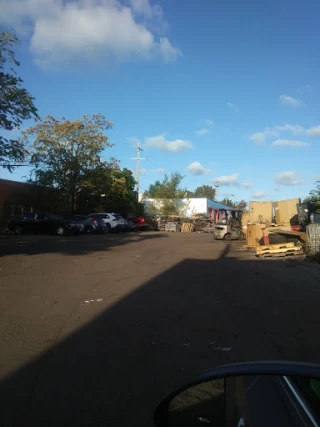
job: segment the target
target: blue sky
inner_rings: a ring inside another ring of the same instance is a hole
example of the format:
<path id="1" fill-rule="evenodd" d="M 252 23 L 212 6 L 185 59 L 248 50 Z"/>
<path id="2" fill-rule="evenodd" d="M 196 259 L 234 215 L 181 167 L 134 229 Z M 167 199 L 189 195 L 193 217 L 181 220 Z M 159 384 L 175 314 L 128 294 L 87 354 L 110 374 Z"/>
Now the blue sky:
<path id="1" fill-rule="evenodd" d="M 115 126 L 108 134 L 115 146 L 104 153 L 105 158 L 117 157 L 123 167 L 135 168 L 135 162 L 128 158 L 136 156 L 135 145 L 138 139 L 144 149 L 143 155 L 141 185 L 142 190 L 166 173 L 178 171 L 185 175 L 184 184 L 190 191 L 203 184 L 219 184 L 219 199 L 228 196 L 235 200 L 243 199 L 278 200 L 293 197 L 306 197 L 320 175 L 320 58 L 319 53 L 320 27 L 318 23 L 320 4 L 317 0 L 297 1 L 282 0 L 263 2 L 228 0 L 177 1 L 127 0 L 1 0 L 0 23 L 4 28 L 15 31 L 23 42 L 16 53 L 21 62 L 20 73 L 27 88 L 35 98 L 41 116 L 48 114 L 73 120 L 84 114 L 102 112 Z M 13 174 L 0 170 L 1 178 L 20 180 L 28 171 L 19 167 Z"/>

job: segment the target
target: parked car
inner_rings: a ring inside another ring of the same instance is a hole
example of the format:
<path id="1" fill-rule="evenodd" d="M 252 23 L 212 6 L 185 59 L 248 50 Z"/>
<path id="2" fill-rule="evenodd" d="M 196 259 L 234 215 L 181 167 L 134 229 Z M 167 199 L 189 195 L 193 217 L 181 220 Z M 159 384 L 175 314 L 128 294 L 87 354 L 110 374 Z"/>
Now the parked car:
<path id="1" fill-rule="evenodd" d="M 100 218 L 96 218 L 90 217 L 86 215 L 73 215 L 70 219 L 71 221 L 76 223 L 83 227 L 82 231 L 80 232 L 86 232 L 88 233 L 92 232 L 101 233 L 105 233 L 107 228 L 105 222 Z"/>
<path id="2" fill-rule="evenodd" d="M 22 216 L 13 217 L 8 224 L 8 228 L 16 234 L 21 234 L 25 233 L 30 232 L 37 234 L 53 234 L 60 235 L 71 234 L 75 235 L 80 233 L 81 227 L 74 222 L 67 220 L 60 216 L 50 213 L 42 213 L 35 212 L 31 213 L 28 213 Z"/>
<path id="3" fill-rule="evenodd" d="M 97 219 L 95 220 L 102 219 L 105 223 L 107 228 L 106 232 L 124 230 L 126 226 L 126 223 L 124 219 L 120 214 L 114 213 L 94 213 L 89 215 L 90 219 L 91 218 Z"/>
<path id="4" fill-rule="evenodd" d="M 157 221 L 151 218 L 145 217 L 139 216 L 141 217 L 129 218 L 128 219 L 129 222 L 130 220 L 133 224 L 134 229 L 141 230 L 158 230 L 158 225 Z"/>

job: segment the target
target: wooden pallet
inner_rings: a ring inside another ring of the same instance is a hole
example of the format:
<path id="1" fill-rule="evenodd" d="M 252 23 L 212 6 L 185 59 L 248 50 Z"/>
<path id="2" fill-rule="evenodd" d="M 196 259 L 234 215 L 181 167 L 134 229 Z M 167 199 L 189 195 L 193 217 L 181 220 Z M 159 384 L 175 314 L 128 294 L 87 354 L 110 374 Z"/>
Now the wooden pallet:
<path id="1" fill-rule="evenodd" d="M 304 255 L 304 252 L 301 248 L 299 251 L 295 250 L 296 251 L 292 251 L 288 250 L 287 252 L 283 252 L 265 253 L 257 254 L 256 256 L 259 258 L 273 258 L 286 257 L 299 256 Z"/>
<path id="2" fill-rule="evenodd" d="M 302 246 L 299 245 L 295 246 L 293 242 L 289 242 L 287 243 L 282 244 L 270 245 L 260 246 L 256 248 L 256 256 L 259 257 L 281 257 L 290 256 L 303 253 L 303 251 Z"/>
<path id="3" fill-rule="evenodd" d="M 190 233 L 195 231 L 195 225 L 192 223 L 182 223 L 181 232 L 190 232 Z"/>
<path id="4" fill-rule="evenodd" d="M 267 245 L 257 246 L 257 253 L 258 251 L 260 252 L 268 250 L 275 250 L 288 248 L 292 248 L 296 245 L 295 244 L 294 242 L 284 242 L 286 243 L 277 244 L 273 244 Z"/>

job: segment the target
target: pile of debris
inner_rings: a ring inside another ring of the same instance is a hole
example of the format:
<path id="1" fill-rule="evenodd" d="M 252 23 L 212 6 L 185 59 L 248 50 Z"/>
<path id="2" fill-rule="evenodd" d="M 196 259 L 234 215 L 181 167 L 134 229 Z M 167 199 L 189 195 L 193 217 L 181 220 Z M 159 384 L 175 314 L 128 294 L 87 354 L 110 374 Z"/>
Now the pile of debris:
<path id="1" fill-rule="evenodd" d="M 201 214 L 197 214 L 193 214 L 191 218 L 184 218 L 179 216 L 175 216 L 161 217 L 158 222 L 158 226 L 159 230 L 170 232 L 170 231 L 195 232 L 213 232 L 211 217 L 207 215 L 202 213 Z"/>
<path id="2" fill-rule="evenodd" d="M 306 252 L 306 248 L 311 248 L 310 244 L 311 234 L 317 234 L 318 238 L 319 249 L 320 251 L 320 224 L 314 224 L 308 225 L 312 219 L 307 215 L 308 211 L 305 204 L 301 203 L 300 199 L 291 199 L 275 202 L 250 202 L 250 208 L 249 212 L 244 213 L 242 217 L 242 227 L 247 239 L 247 244 L 244 249 L 256 248 L 256 257 L 273 257 L 300 256 Z M 318 235 L 315 230 L 319 227 Z M 315 242 L 312 246 L 318 246 Z"/>

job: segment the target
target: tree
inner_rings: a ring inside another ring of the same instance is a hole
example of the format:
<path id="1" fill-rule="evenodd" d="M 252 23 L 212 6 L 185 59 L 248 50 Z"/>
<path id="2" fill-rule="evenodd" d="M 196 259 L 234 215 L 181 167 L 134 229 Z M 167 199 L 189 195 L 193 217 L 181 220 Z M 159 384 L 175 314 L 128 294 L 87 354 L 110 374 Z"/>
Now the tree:
<path id="1" fill-rule="evenodd" d="M 148 190 L 144 192 L 143 198 L 146 199 L 148 198 L 155 199 L 155 201 L 149 204 L 149 210 L 161 215 L 167 216 L 170 215 L 178 215 L 182 214 L 185 208 L 186 203 L 181 199 L 184 199 L 186 193 L 186 189 L 181 187 L 181 183 L 184 177 L 180 174 L 176 172 L 177 173 L 172 173 L 170 177 L 167 174 L 162 181 L 157 181 L 153 184 L 150 185 Z"/>
<path id="2" fill-rule="evenodd" d="M 126 216 L 130 211 L 140 215 L 142 204 L 138 203 L 135 188 L 136 182 L 131 171 L 125 168 L 121 170 L 119 163 L 113 159 L 108 165 L 103 165 L 89 171 L 86 175 L 85 185 L 79 194 L 77 205 L 79 210 L 84 211 L 101 211 L 118 212 Z"/>
<path id="3" fill-rule="evenodd" d="M 207 198 L 211 200 L 215 200 L 216 192 L 216 191 L 212 186 L 208 185 L 203 185 L 198 187 L 197 187 L 195 191 L 194 192 L 194 196 L 197 198 Z"/>
<path id="4" fill-rule="evenodd" d="M 236 205 L 232 200 L 228 198 L 224 198 L 220 203 L 221 203 L 230 207 L 231 207 L 235 208 L 236 206 Z"/>
<path id="5" fill-rule="evenodd" d="M 309 194 L 309 197 L 304 200 L 305 201 L 310 202 L 312 206 L 313 204 L 313 209 L 311 209 L 315 212 L 320 213 L 320 181 L 317 181 L 315 189 L 311 190 Z"/>
<path id="6" fill-rule="evenodd" d="M 22 87 L 23 80 L 17 76 L 14 66 L 18 67 L 20 64 L 15 58 L 14 53 L 11 49 L 11 46 L 21 43 L 15 35 L 5 32 L 1 32 L 0 35 L 0 128 L 10 132 L 15 129 L 19 129 L 23 121 L 29 119 L 38 117 L 36 108 L 33 103 L 34 99 L 26 89 Z M 25 160 L 27 152 L 24 145 L 21 140 L 12 137 L 8 139 L 4 136 L 0 136 L 0 165 L 12 172 L 15 166 L 14 163 L 20 163 Z"/>
<path id="7" fill-rule="evenodd" d="M 243 200 L 241 200 L 238 202 L 234 202 L 230 199 L 228 198 L 224 198 L 221 202 L 221 203 L 233 208 L 241 210 L 246 210 L 247 204 L 247 202 Z"/>
<path id="8" fill-rule="evenodd" d="M 74 212 L 76 201 L 76 196 L 81 190 L 93 188 L 93 177 L 101 179 L 102 172 L 110 166 L 107 162 L 103 162 L 100 157 L 104 149 L 112 145 L 103 131 L 112 127 L 102 114 L 93 114 L 92 117 L 86 116 L 71 122 L 62 117 L 60 121 L 51 116 L 39 119 L 39 123 L 23 132 L 23 140 L 26 145 L 32 139 L 30 163 L 34 166 L 34 172 L 35 182 L 40 185 L 60 190 L 69 196 L 70 204 L 70 211 Z"/>
<path id="9" fill-rule="evenodd" d="M 247 207 L 247 203 L 246 201 L 242 199 L 243 200 L 239 200 L 241 201 L 235 203 L 237 209 L 239 209 L 245 211 Z"/>

